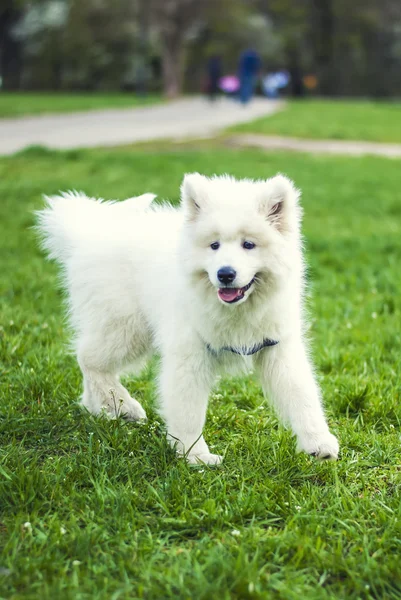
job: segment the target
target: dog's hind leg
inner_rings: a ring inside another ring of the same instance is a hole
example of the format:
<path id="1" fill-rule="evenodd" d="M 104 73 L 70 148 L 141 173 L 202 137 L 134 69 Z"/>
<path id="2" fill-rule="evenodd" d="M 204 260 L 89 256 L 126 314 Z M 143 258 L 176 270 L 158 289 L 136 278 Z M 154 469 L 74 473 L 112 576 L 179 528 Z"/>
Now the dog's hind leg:
<path id="1" fill-rule="evenodd" d="M 119 382 L 119 373 L 128 365 L 139 360 L 145 355 L 149 341 L 149 337 L 146 331 L 134 331 L 124 322 L 115 322 L 101 331 L 96 331 L 95 335 L 86 335 L 79 338 L 77 346 L 78 361 L 83 375 L 83 388 L 82 405 L 95 415 L 104 412 L 108 417 L 115 418 L 121 416 L 129 420 L 141 420 L 146 419 L 146 414 L 140 403 L 129 395 L 129 391 Z M 127 335 L 131 331 L 133 336 Z"/>

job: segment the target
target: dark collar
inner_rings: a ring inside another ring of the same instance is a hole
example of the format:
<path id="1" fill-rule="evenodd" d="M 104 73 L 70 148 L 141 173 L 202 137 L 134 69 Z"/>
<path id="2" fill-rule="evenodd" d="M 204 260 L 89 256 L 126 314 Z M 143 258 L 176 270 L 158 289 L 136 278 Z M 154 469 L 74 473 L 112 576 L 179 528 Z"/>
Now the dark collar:
<path id="1" fill-rule="evenodd" d="M 264 348 L 274 346 L 278 344 L 278 341 L 267 338 L 262 342 L 251 347 L 241 347 L 237 348 L 226 346 L 217 351 L 212 348 L 208 343 L 206 345 L 209 351 L 216 355 L 221 351 L 229 351 L 239 355 L 246 356 L 252 355 L 258 352 Z"/>

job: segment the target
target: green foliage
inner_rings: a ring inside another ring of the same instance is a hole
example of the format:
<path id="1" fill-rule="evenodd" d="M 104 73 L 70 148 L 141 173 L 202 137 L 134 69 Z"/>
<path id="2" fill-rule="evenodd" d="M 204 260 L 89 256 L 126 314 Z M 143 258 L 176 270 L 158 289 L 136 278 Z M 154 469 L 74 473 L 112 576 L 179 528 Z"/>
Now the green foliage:
<path id="1" fill-rule="evenodd" d="M 63 48 L 62 81 L 63 87 L 70 89 L 119 90 L 124 82 L 132 87 L 136 84 L 135 61 L 138 50 L 141 24 L 139 20 L 137 0 L 115 0 L 111 2 L 102 2 L 70 0 L 70 6 L 69 15 L 63 35 Z"/>
<path id="2" fill-rule="evenodd" d="M 67 94 L 57 93 L 0 92 L 0 118 L 14 117 L 37 114 L 71 112 L 100 109 L 131 108 L 142 105 L 152 104 L 161 100 L 161 98 L 155 95 L 140 96 L 132 93 L 111 93 L 107 94 L 93 93 L 71 93 Z"/>
<path id="3" fill-rule="evenodd" d="M 0 356 L 2 375 L 0 391 L 0 598 L 95 600 L 143 598 L 222 599 L 279 599 L 401 598 L 400 432 L 400 281 L 401 233 L 398 161 L 370 158 L 328 158 L 295 154 L 226 150 L 205 144 L 201 149 L 167 148 L 49 152 L 37 148 L 0 160 L 0 251 L 2 275 L 0 283 Z M 205 435 L 215 451 L 227 453 L 223 467 L 192 469 L 175 457 L 165 442 L 162 426 L 154 411 L 156 365 L 152 364 L 139 379 L 128 379 L 128 386 L 148 409 L 149 422 L 144 426 L 93 418 L 81 411 L 76 402 L 80 393 L 80 375 L 74 357 L 70 355 L 56 268 L 44 259 L 34 240 L 32 211 L 41 206 L 41 194 L 72 188 L 108 198 L 123 198 L 150 190 L 175 202 L 183 172 L 198 170 L 207 174 L 228 172 L 240 177 L 268 177 L 279 171 L 289 174 L 303 190 L 306 247 L 309 266 L 312 346 L 329 420 L 342 445 L 341 460 L 335 464 L 319 463 L 295 453 L 293 441 L 264 402 L 254 377 L 222 380 L 212 396 Z"/>
<path id="4" fill-rule="evenodd" d="M 387 102 L 353 101 L 303 100 L 301 101 L 290 101 L 283 111 L 267 117 L 233 127 L 231 131 L 306 138 L 326 139 L 363 140 L 368 141 L 401 143 L 401 129 L 400 104 Z"/>
<path id="5" fill-rule="evenodd" d="M 111 3 L 92 1 L 81 2 L 77 0 L 40 0 L 36 2 L 21 2 L 19 17 L 11 32 L 11 36 L 23 47 L 23 62 L 14 66 L 21 70 L 23 89 L 119 89 L 125 84 L 132 87 L 136 84 L 133 70 L 140 34 L 140 25 L 137 0 L 115 0 Z"/>

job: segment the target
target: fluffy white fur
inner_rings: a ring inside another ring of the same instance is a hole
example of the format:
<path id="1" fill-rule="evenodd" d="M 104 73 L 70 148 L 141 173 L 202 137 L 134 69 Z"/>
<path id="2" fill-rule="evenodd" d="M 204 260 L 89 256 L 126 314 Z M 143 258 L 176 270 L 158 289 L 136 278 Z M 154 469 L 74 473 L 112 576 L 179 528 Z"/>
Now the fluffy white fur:
<path id="1" fill-rule="evenodd" d="M 68 194 L 47 198 L 47 207 L 39 213 L 39 228 L 50 257 L 60 262 L 64 270 L 77 356 L 83 375 L 83 405 L 95 415 L 104 410 L 111 416 L 122 414 L 133 421 L 146 418 L 145 411 L 120 383 L 119 373 L 142 366 L 144 359 L 156 351 L 161 354 L 160 391 L 160 409 L 166 423 L 169 438 L 190 462 L 220 463 L 221 456 L 210 453 L 202 434 L 205 421 L 209 393 L 218 373 L 243 368 L 245 362 L 250 363 L 259 375 L 264 392 L 272 400 L 284 422 L 290 425 L 297 438 L 298 448 L 321 458 L 337 458 L 338 442 L 328 429 L 321 404 L 320 393 L 303 340 L 303 264 L 300 231 L 301 210 L 298 203 L 299 194 L 290 181 L 281 175 L 264 181 L 236 180 L 228 176 L 208 178 L 197 174 L 185 175 L 181 190 L 182 200 L 180 207 L 152 204 L 154 196 L 150 194 L 115 203 L 91 199 L 82 194 Z M 242 288 L 253 282 L 234 304 L 227 304 L 217 292 L 223 286 L 216 274 L 224 266 L 230 266 L 237 274 L 231 286 Z M 261 350 L 246 359 L 224 348 L 251 348 L 268 337 L 279 344 Z M 255 248 L 244 249 L 244 241 L 254 242 Z M 218 250 L 210 247 L 219 241 Z"/>

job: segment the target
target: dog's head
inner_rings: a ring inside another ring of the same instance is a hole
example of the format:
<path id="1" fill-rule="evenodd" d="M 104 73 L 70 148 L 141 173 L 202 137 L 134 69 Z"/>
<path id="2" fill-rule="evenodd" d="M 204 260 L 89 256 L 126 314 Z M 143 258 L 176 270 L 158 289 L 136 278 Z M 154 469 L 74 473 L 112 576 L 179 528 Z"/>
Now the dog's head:
<path id="1" fill-rule="evenodd" d="M 293 253 L 298 252 L 300 219 L 301 213 L 298 203 L 299 194 L 290 180 L 281 175 L 262 181 L 239 180 L 226 176 L 209 178 L 196 173 L 185 175 L 181 188 L 182 202 L 186 221 L 184 258 L 187 270 L 195 281 L 205 284 L 208 290 L 216 294 L 221 303 L 233 305 L 245 302 L 258 287 L 274 278 L 284 276 Z"/>

